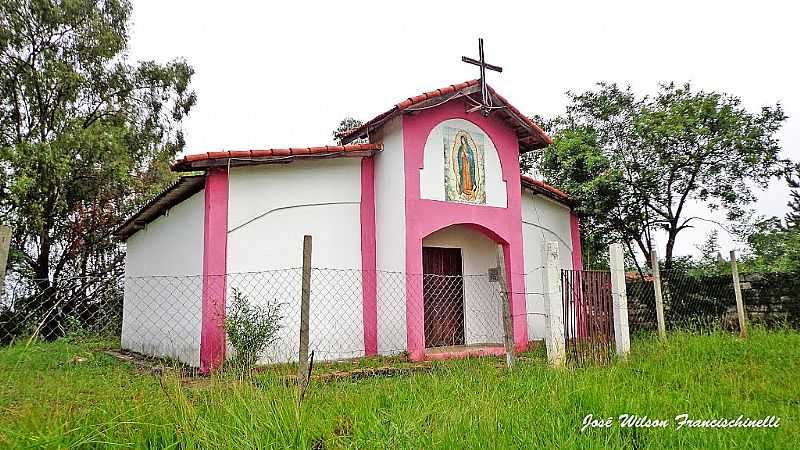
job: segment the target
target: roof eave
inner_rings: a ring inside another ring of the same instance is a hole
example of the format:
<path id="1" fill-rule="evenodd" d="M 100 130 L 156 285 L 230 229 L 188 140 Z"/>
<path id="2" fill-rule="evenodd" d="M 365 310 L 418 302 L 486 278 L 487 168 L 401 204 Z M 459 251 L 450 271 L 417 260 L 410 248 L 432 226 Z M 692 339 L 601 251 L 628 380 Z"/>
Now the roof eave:
<path id="1" fill-rule="evenodd" d="M 576 202 L 565 193 L 551 186 L 544 183 L 539 184 L 539 183 L 525 176 L 521 178 L 522 187 L 536 195 L 540 195 L 562 204 L 572 209 L 576 206 Z"/>
<path id="2" fill-rule="evenodd" d="M 378 149 L 373 150 L 361 150 L 333 152 L 325 154 L 315 154 L 255 157 L 241 156 L 243 157 L 228 157 L 212 158 L 193 161 L 181 160 L 172 165 L 172 170 L 176 172 L 187 172 L 204 170 L 215 167 L 237 167 L 270 164 L 286 164 L 298 160 L 336 158 L 341 157 L 368 157 L 382 150 Z"/>
<path id="3" fill-rule="evenodd" d="M 184 176 L 165 189 L 138 210 L 119 226 L 114 230 L 113 235 L 125 241 L 131 236 L 162 215 L 172 207 L 185 200 L 203 189 L 205 185 L 205 175 L 194 175 L 192 176 Z"/>

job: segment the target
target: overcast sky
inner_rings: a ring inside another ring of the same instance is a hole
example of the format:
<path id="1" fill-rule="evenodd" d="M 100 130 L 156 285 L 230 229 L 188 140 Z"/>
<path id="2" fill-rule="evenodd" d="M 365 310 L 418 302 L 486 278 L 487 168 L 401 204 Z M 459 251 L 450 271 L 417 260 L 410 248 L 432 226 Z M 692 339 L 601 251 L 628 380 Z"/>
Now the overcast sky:
<path id="1" fill-rule="evenodd" d="M 792 2 L 763 1 L 579 2 L 471 2 L 467 1 L 325 2 L 288 1 L 270 2 L 134 0 L 132 55 L 133 60 L 186 58 L 196 71 L 192 84 L 199 98 L 185 125 L 189 154 L 217 150 L 321 145 L 332 142 L 331 132 L 344 115 L 368 119 L 408 96 L 477 77 L 477 68 L 460 62 L 461 55 L 477 56 L 477 37 L 484 37 L 487 62 L 503 66 L 503 74 L 490 73 L 488 82 L 525 114 L 551 116 L 564 111 L 567 90 L 583 91 L 599 81 L 629 83 L 640 93 L 653 92 L 661 81 L 691 82 L 697 88 L 727 92 L 741 97 L 748 109 L 781 102 L 790 117 L 780 135 L 785 156 L 800 161 L 800 64 L 798 56 L 800 7 Z M 758 213 L 783 216 L 789 192 L 781 180 L 759 196 Z M 702 224 L 681 238 L 679 253 L 689 253 L 714 225 Z M 732 245 L 721 230 L 725 251 Z M 694 209 L 705 217 L 715 217 L 700 208 Z"/>

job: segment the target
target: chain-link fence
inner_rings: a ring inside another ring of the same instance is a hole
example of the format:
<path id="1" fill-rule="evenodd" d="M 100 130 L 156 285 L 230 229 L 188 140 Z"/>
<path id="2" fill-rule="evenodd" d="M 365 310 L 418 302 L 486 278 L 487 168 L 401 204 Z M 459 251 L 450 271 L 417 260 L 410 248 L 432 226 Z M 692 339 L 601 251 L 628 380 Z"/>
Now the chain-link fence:
<path id="1" fill-rule="evenodd" d="M 261 356 L 260 362 L 292 362 L 298 357 L 302 268 L 286 269 L 218 276 L 166 276 L 114 278 L 76 278 L 55 284 L 10 282 L 0 306 L 0 341 L 3 345 L 35 337 L 48 341 L 75 334 L 100 336 L 117 341 L 122 348 L 147 355 L 172 358 L 194 367 L 199 366 L 202 329 L 204 325 L 203 291 L 223 293 L 230 309 L 232 295 L 238 295 L 254 307 L 276 307 L 279 326 L 274 341 Z M 500 284 L 488 274 L 455 276 L 431 275 L 412 275 L 396 272 L 346 270 L 315 268 L 311 270 L 310 329 L 310 348 L 318 360 L 332 360 L 364 356 L 367 343 L 372 335 L 378 354 L 394 354 L 407 351 L 407 329 L 416 327 L 424 332 L 426 347 L 502 345 L 503 334 Z M 365 302 L 365 281 L 373 286 L 375 302 Z M 408 314 L 407 304 L 421 306 L 419 316 Z"/>
<path id="2" fill-rule="evenodd" d="M 111 338 L 118 338 L 121 330 L 122 318 L 123 280 L 118 277 L 78 277 L 61 280 L 56 286 L 46 280 L 34 280 L 28 281 L 8 280 L 5 291 L 0 299 L 0 345 L 6 345 L 17 340 L 26 339 L 34 336 L 46 340 L 51 340 L 70 335 L 90 335 Z"/>
<path id="3" fill-rule="evenodd" d="M 739 328 L 733 279 L 731 274 L 696 276 L 680 272 L 661 273 L 661 282 L 665 324 L 667 330 L 681 329 L 698 330 L 724 329 L 733 331 Z M 800 329 L 800 274 L 786 273 L 770 273 L 766 274 L 740 274 L 740 284 L 747 321 L 770 327 L 789 325 Z M 654 278 L 648 275 L 643 277 L 636 273 L 630 273 L 627 280 L 629 324 L 632 334 L 657 331 L 657 322 Z"/>

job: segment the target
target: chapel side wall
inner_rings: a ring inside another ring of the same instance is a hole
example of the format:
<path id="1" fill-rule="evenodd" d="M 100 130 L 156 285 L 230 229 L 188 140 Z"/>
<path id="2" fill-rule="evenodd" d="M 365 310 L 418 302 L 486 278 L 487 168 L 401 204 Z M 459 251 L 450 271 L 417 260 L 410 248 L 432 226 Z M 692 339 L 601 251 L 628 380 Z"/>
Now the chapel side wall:
<path id="1" fill-rule="evenodd" d="M 423 239 L 423 247 L 461 248 L 464 297 L 464 336 L 466 345 L 493 343 L 499 344 L 503 342 L 503 331 L 501 303 L 499 297 L 499 284 L 489 280 L 488 270 L 497 267 L 497 244 L 479 231 L 463 225 L 456 225 L 437 231 Z"/>
<path id="2" fill-rule="evenodd" d="M 407 346 L 406 336 L 405 261 L 405 184 L 402 119 L 398 117 L 387 122 L 377 136 L 373 136 L 373 142 L 383 142 L 383 151 L 375 155 L 375 214 L 376 236 L 377 303 L 378 353 L 383 354 L 390 354 L 404 351 Z"/>
<path id="3" fill-rule="evenodd" d="M 522 202 L 523 235 L 526 287 L 526 303 L 528 314 L 528 331 L 530 340 L 543 339 L 545 334 L 545 313 L 543 291 L 543 241 L 558 241 L 560 265 L 562 269 L 572 269 L 573 265 L 572 258 L 573 249 L 570 225 L 570 208 L 539 195 L 534 195 L 523 189 Z"/>
<path id="4" fill-rule="evenodd" d="M 310 323 L 310 349 L 315 351 L 315 359 L 324 360 L 364 356 L 362 308 L 361 239 L 360 209 L 361 195 L 361 158 L 335 158 L 322 160 L 297 161 L 291 163 L 232 168 L 230 172 L 227 263 L 228 273 L 228 306 L 236 289 L 253 302 L 282 304 L 280 312 L 283 317 L 277 343 L 262 356 L 261 362 L 278 362 L 296 360 L 298 352 L 303 235 L 313 236 Z"/>
<path id="5" fill-rule="evenodd" d="M 200 350 L 204 217 L 204 191 L 200 191 L 172 208 L 167 213 L 151 222 L 126 240 L 125 284 L 121 346 L 126 349 L 153 356 L 174 358 L 197 368 L 200 362 Z"/>

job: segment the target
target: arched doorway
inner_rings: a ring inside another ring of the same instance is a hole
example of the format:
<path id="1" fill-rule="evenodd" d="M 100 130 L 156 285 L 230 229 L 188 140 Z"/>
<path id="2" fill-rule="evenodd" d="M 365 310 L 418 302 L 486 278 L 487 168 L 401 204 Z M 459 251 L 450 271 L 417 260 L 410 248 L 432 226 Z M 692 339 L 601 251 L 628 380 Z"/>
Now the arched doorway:
<path id="1" fill-rule="evenodd" d="M 474 225 L 458 224 L 441 229 L 423 238 L 422 245 L 424 332 L 426 348 L 501 346 L 503 341 L 502 308 L 500 300 L 500 285 L 497 276 L 497 241 L 489 237 L 484 230 Z"/>

